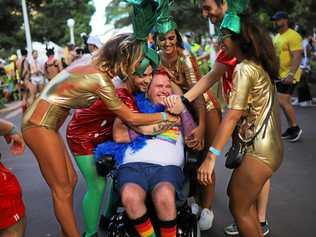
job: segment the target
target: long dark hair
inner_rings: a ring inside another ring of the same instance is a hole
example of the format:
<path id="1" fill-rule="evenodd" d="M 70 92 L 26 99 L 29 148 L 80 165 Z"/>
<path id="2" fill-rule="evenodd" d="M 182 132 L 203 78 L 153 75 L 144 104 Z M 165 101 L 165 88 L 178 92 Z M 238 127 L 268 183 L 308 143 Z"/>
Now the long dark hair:
<path id="1" fill-rule="evenodd" d="M 253 15 L 252 17 L 248 11 L 240 15 L 241 29 L 240 35 L 233 33 L 231 38 L 234 42 L 238 44 L 242 52 L 246 58 L 253 61 L 258 64 L 260 64 L 263 68 L 269 75 L 272 81 L 278 78 L 279 70 L 279 61 L 276 55 L 275 49 L 273 44 L 272 39 L 266 30 Z"/>

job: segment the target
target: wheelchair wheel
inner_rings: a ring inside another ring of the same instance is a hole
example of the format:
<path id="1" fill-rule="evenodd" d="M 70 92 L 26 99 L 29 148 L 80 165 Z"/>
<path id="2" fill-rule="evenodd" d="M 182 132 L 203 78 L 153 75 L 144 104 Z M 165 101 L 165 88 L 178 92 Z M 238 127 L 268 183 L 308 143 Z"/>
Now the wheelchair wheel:
<path id="1" fill-rule="evenodd" d="M 104 236 L 111 237 L 130 237 L 134 236 L 130 234 L 127 218 L 124 212 L 119 212 L 121 213 L 117 213 L 110 219 L 107 230 L 106 231 L 106 235 Z"/>
<path id="2" fill-rule="evenodd" d="M 199 225 L 197 220 L 192 227 L 191 231 L 188 233 L 188 237 L 200 237 L 201 235 L 201 234 L 200 230 Z"/>
<path id="3" fill-rule="evenodd" d="M 201 237 L 201 234 L 199 226 L 197 221 L 193 223 L 191 223 L 190 228 L 184 229 L 183 231 L 179 230 L 178 229 L 177 237 Z"/>
<path id="4" fill-rule="evenodd" d="M 186 202 L 180 209 L 177 216 L 178 218 L 178 222 L 177 237 L 199 237 L 201 236 L 200 229 L 198 223 L 198 219 L 196 215 L 192 213 L 190 207 L 189 207 Z"/>

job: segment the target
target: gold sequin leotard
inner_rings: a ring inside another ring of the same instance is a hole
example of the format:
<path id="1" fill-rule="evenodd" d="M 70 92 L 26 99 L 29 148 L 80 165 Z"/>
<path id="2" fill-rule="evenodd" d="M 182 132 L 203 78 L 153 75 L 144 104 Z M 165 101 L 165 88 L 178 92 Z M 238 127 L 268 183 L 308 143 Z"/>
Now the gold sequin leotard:
<path id="1" fill-rule="evenodd" d="M 22 130 L 34 126 L 43 126 L 57 131 L 66 118 L 70 109 L 74 109 L 88 107 L 99 97 L 106 105 L 109 110 L 115 110 L 119 108 L 122 103 L 115 93 L 115 89 L 109 77 L 103 73 L 97 72 L 93 73 L 77 72 L 75 73 L 64 70 L 53 78 L 46 86 L 40 95 L 28 109 L 25 114 L 22 121 Z"/>
<path id="2" fill-rule="evenodd" d="M 240 122 L 241 126 L 239 133 L 240 138 L 245 141 L 249 141 L 263 125 L 271 105 L 271 99 L 274 98 L 272 106 L 272 112 L 269 118 L 266 129 L 261 129 L 259 133 L 255 138 L 253 144 L 247 147 L 247 154 L 262 161 L 269 166 L 270 166 L 273 171 L 277 170 L 281 163 L 283 158 L 283 145 L 280 133 L 280 127 L 278 109 L 277 96 L 271 96 L 275 91 L 274 85 L 271 81 L 268 74 L 264 71 L 262 67 L 249 60 L 244 60 L 236 66 L 233 76 L 233 87 L 229 97 L 229 109 L 244 110 L 245 114 Z"/>

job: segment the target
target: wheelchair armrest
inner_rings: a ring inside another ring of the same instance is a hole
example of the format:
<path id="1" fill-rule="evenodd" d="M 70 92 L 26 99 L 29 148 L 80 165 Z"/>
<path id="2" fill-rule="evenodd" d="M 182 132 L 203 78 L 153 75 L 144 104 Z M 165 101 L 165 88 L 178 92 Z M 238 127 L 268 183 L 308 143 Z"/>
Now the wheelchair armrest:
<path id="1" fill-rule="evenodd" d="M 99 175 L 105 177 L 113 170 L 115 169 L 115 161 L 113 157 L 111 156 L 105 156 L 97 161 L 96 162 L 96 168 Z"/>
<path id="2" fill-rule="evenodd" d="M 200 164 L 203 157 L 203 152 L 201 151 L 193 151 L 192 149 L 186 148 L 185 149 L 185 162 L 183 172 L 184 170 L 184 175 L 187 177 L 191 177 L 196 174 L 196 170 Z"/>

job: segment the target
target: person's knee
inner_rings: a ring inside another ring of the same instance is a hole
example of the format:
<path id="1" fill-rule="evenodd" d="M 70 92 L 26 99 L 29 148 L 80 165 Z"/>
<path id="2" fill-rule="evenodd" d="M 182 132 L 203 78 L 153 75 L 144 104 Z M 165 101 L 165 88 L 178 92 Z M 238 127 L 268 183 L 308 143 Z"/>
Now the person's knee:
<path id="1" fill-rule="evenodd" d="M 138 209 L 140 205 L 144 205 L 144 195 L 142 191 L 138 188 L 133 185 L 126 184 L 122 189 L 121 194 L 121 199 L 123 206 L 132 212 Z"/>
<path id="2" fill-rule="evenodd" d="M 51 187 L 53 198 L 60 201 L 64 201 L 67 200 L 72 197 L 75 186 L 74 185 L 71 181 L 68 180 L 63 182 L 58 182 L 57 184 L 53 184 Z"/>
<path id="3" fill-rule="evenodd" d="M 231 199 L 231 198 L 230 196 L 229 203 L 229 209 L 231 213 L 233 216 L 234 218 L 235 216 L 238 212 L 237 208 L 236 208 L 235 204 Z M 231 192 L 230 193 L 231 195 Z"/>
<path id="4" fill-rule="evenodd" d="M 242 204 L 241 206 L 239 202 L 239 204 L 234 201 L 233 202 L 230 198 L 229 204 L 229 208 L 232 215 L 236 220 L 240 220 L 241 219 L 245 216 L 246 216 L 246 209 Z"/>
<path id="5" fill-rule="evenodd" d="M 154 190 L 152 195 L 154 204 L 157 208 L 158 209 L 164 212 L 168 213 L 172 212 L 173 214 L 175 211 L 175 190 L 173 186 L 169 183 L 159 183 Z"/>
<path id="6" fill-rule="evenodd" d="M 282 106 L 280 107 L 285 107 L 289 105 L 291 105 L 291 96 L 286 94 L 279 94 L 278 98 L 279 104 Z"/>
<path id="7" fill-rule="evenodd" d="M 70 175 L 70 184 L 73 190 L 76 186 L 78 181 L 78 177 L 76 173 L 72 173 L 74 174 Z"/>
<path id="8" fill-rule="evenodd" d="M 252 203 L 247 195 L 241 195 L 240 190 L 236 190 L 239 188 L 235 187 L 231 187 L 230 190 L 229 203 L 229 207 L 230 211 L 235 219 L 241 220 L 248 217 L 253 203 Z"/>

